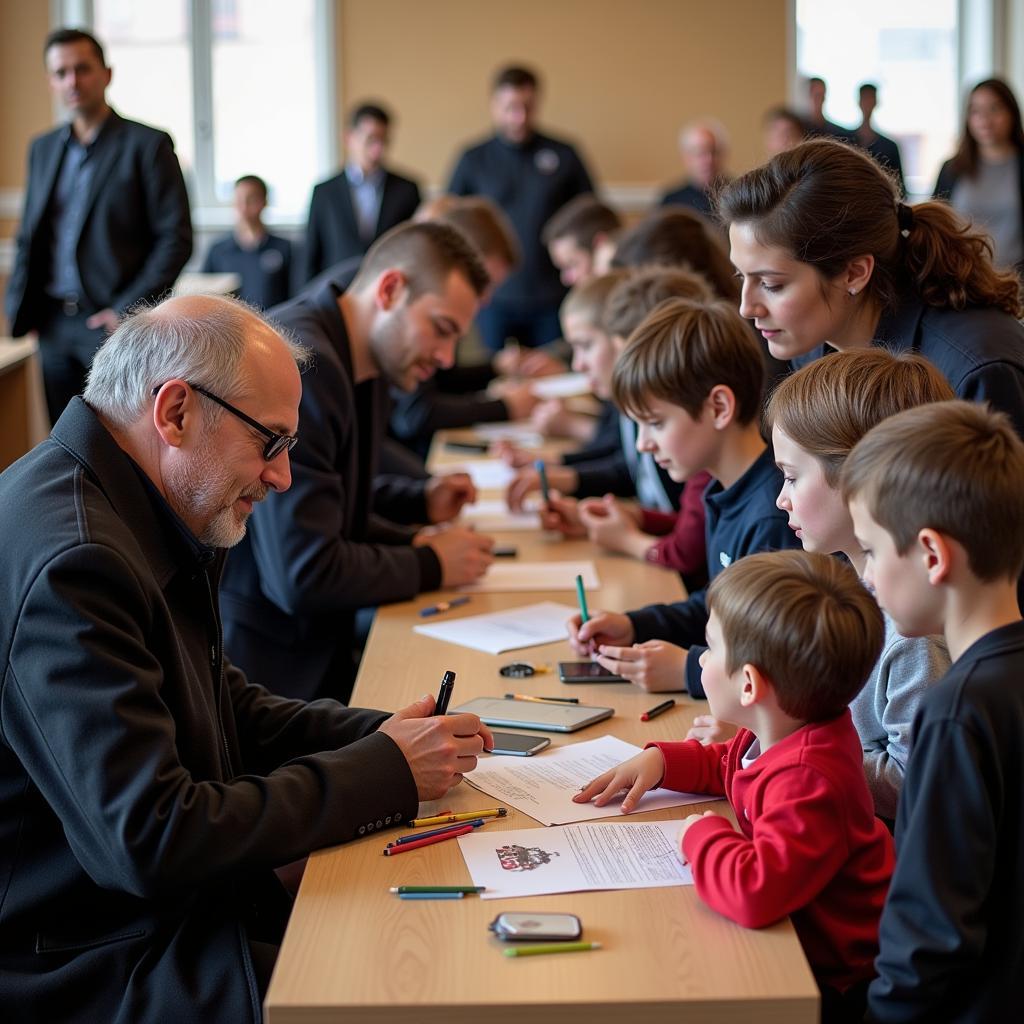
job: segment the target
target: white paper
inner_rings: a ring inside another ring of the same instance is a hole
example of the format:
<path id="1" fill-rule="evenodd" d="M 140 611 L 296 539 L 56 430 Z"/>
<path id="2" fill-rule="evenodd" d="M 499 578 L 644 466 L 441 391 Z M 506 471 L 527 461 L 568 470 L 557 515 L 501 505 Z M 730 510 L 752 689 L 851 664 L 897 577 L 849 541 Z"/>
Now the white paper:
<path id="1" fill-rule="evenodd" d="M 540 530 L 539 512 L 539 502 L 528 504 L 523 512 L 511 512 L 504 500 L 500 499 L 478 501 L 472 505 L 464 506 L 460 515 L 460 521 L 482 532 Z"/>
<path id="2" fill-rule="evenodd" d="M 571 797 L 594 778 L 641 752 L 641 748 L 609 735 L 597 739 L 564 745 L 528 758 L 495 755 L 480 759 L 476 769 L 465 777 L 466 782 L 503 803 L 509 804 L 545 825 L 560 824 L 606 818 L 622 818 L 621 796 L 603 807 L 573 803 Z M 708 795 L 684 793 L 658 788 L 643 795 L 634 813 L 664 809 L 717 799 Z"/>
<path id="3" fill-rule="evenodd" d="M 544 442 L 543 435 L 526 424 L 518 423 L 485 423 L 472 426 L 473 433 L 483 441 L 493 442 L 502 441 L 508 441 L 524 448 L 539 448 Z"/>
<path id="4" fill-rule="evenodd" d="M 483 458 L 470 461 L 463 465 L 453 466 L 445 466 L 441 475 L 449 475 L 453 473 L 465 473 L 470 476 L 475 487 L 480 490 L 504 489 L 515 476 L 516 471 L 502 460 L 497 458 Z"/>
<path id="5" fill-rule="evenodd" d="M 487 887 L 480 895 L 483 900 L 579 891 L 650 888 L 693 884 L 689 866 L 683 863 L 679 841 L 680 821 L 661 822 L 580 824 L 538 829 L 487 832 L 486 827 L 457 839 L 474 885 Z"/>
<path id="6" fill-rule="evenodd" d="M 592 394 L 592 392 L 587 375 L 582 373 L 566 373 L 538 378 L 531 383 L 531 391 L 537 398 L 546 399 L 568 398 Z"/>
<path id="7" fill-rule="evenodd" d="M 462 591 L 473 593 L 532 591 L 576 591 L 576 575 L 582 575 L 584 587 L 589 591 L 599 589 L 600 582 L 595 565 L 592 561 L 576 562 L 569 561 L 557 562 L 506 562 L 499 560 L 493 563 L 477 582 L 457 588 Z"/>
<path id="8" fill-rule="evenodd" d="M 492 654 L 566 640 L 567 634 L 565 623 L 570 616 L 576 612 L 577 608 L 552 602 L 542 602 L 536 604 L 442 622 L 413 626 L 414 632 L 487 653 Z"/>

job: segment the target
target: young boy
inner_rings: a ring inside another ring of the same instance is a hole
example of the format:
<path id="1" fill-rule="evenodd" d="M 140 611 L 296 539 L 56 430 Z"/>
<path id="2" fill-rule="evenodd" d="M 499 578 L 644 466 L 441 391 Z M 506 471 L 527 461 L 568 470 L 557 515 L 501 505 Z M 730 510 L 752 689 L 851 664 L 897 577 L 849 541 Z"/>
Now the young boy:
<path id="1" fill-rule="evenodd" d="M 559 271 L 563 286 L 572 287 L 605 273 L 609 268 L 615 245 L 614 240 L 622 225 L 621 218 L 614 210 L 599 200 L 591 192 L 576 197 L 560 208 L 546 223 L 540 238 L 547 249 L 550 260 Z"/>
<path id="2" fill-rule="evenodd" d="M 783 481 L 759 428 L 764 372 L 760 348 L 735 308 L 727 302 L 695 303 L 679 299 L 662 303 L 634 333 L 615 365 L 612 386 L 613 399 L 639 424 L 637 449 L 651 454 L 674 480 L 683 481 L 704 470 L 714 478 L 705 493 L 707 570 L 710 579 L 741 557 L 760 551 L 800 546 L 775 500 Z M 706 591 L 700 589 L 682 603 L 649 606 L 626 614 L 599 612 L 583 624 L 578 615 L 568 621 L 570 641 L 580 655 L 596 654 L 599 663 L 650 691 L 688 689 L 692 696 L 705 696 L 700 683 L 699 655 L 707 623 Z"/>
<path id="3" fill-rule="evenodd" d="M 241 283 L 238 293 L 239 297 L 260 309 L 268 309 L 285 301 L 289 298 L 292 251 L 291 243 L 285 239 L 268 233 L 262 221 L 262 214 L 267 205 L 268 191 L 265 182 L 256 175 L 244 175 L 235 182 L 234 191 L 235 228 L 231 234 L 214 243 L 208 252 L 202 265 L 202 272 L 231 272 L 239 274 Z"/>
<path id="4" fill-rule="evenodd" d="M 943 631 L 954 664 L 947 675 L 928 690 L 915 717 L 911 753 L 897 816 L 897 865 L 881 925 L 878 976 L 869 991 L 869 1014 L 875 1021 L 993 1021 L 1013 1018 L 1024 1004 L 1024 928 L 1020 927 L 1024 898 L 1024 628 L 1017 599 L 1017 580 L 1024 565 L 1024 446 L 1006 417 L 972 403 L 950 401 L 905 411 L 876 426 L 857 444 L 844 466 L 842 485 L 867 562 L 865 577 L 902 634 L 916 636 Z"/>
<path id="5" fill-rule="evenodd" d="M 630 812 L 644 792 L 656 786 L 728 796 L 739 828 L 714 810 L 685 818 L 681 837 L 682 853 L 691 866 L 697 893 L 714 909 L 746 927 L 763 927 L 790 915 L 824 996 L 825 1019 L 855 1019 L 877 950 L 878 924 L 893 864 L 892 837 L 875 815 L 862 768 L 861 748 L 847 705 L 861 688 L 881 649 L 884 628 L 880 610 L 851 567 L 829 555 L 789 551 L 747 556 L 719 574 L 708 589 L 707 649 L 700 660 L 711 712 L 742 727 L 730 741 L 705 747 L 695 740 L 656 744 L 589 783 L 573 800 L 604 805 L 628 788 L 621 810 Z"/>

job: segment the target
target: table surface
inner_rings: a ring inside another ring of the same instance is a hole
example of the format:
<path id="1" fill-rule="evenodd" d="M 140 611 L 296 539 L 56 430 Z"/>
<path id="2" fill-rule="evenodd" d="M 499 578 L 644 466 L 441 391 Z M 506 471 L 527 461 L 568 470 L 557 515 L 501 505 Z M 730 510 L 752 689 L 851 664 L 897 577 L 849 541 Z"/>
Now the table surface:
<path id="1" fill-rule="evenodd" d="M 381 855 L 390 832 L 319 852 L 309 860 L 266 1002 L 267 1024 L 338 1021 L 471 1021 L 485 1011 L 489 1022 L 521 1024 L 524 1012 L 533 1019 L 566 1022 L 621 1021 L 630 1010 L 642 1011 L 645 1021 L 746 1021 L 816 1022 L 818 993 L 790 922 L 757 931 L 743 929 L 704 906 L 693 887 L 564 894 L 511 900 L 401 901 L 387 891 L 391 885 L 472 883 L 456 841 L 433 845 L 393 859 Z M 662 699 L 625 683 L 565 685 L 552 673 L 521 680 L 500 678 L 497 668 L 512 659 L 551 664 L 574 657 L 565 642 L 493 656 L 414 634 L 419 609 L 451 594 L 429 594 L 378 610 L 352 698 L 357 706 L 397 708 L 427 692 L 435 693 L 444 669 L 458 673 L 452 706 L 475 696 L 496 696 L 512 690 L 539 695 L 569 695 L 616 709 L 614 717 L 571 735 L 552 734 L 552 746 L 612 734 L 639 746 L 652 739 L 681 739 L 704 704 L 676 694 L 678 707 L 645 724 L 639 714 Z M 678 575 L 628 558 L 607 554 L 585 541 L 569 541 L 539 532 L 497 534 L 498 541 L 517 546 L 520 560 L 594 560 L 602 585 L 588 597 L 591 609 L 622 609 L 682 596 Z M 602 942 L 599 952 L 507 959 L 486 926 L 499 912 L 528 910 L 574 912 L 584 921 L 584 938 Z M 469 603 L 444 615 L 445 620 L 547 600 L 574 605 L 575 592 L 475 594 Z M 421 814 L 444 807 L 462 810 L 494 805 L 494 800 L 463 783 L 441 801 L 421 806 Z M 486 825 L 487 832 L 542 826 L 519 811 Z M 635 821 L 685 817 L 705 804 L 630 816 Z"/>

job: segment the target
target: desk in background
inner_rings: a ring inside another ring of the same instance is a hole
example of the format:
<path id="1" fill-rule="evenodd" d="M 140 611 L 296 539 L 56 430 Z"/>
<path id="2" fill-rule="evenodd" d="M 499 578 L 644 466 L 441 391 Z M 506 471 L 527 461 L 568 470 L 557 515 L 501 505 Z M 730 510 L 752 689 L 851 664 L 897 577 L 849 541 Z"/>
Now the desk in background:
<path id="1" fill-rule="evenodd" d="M 49 430 L 37 343 L 34 337 L 18 340 L 0 338 L 0 471 L 9 465 L 47 437 Z"/>
<path id="2" fill-rule="evenodd" d="M 743 929 L 704 906 L 693 887 L 553 895 L 512 900 L 403 902 L 387 892 L 390 885 L 471 882 L 455 840 L 390 859 L 381 854 L 394 829 L 343 846 L 321 851 L 310 858 L 266 1001 L 267 1024 L 354 1022 L 380 1024 L 448 1022 L 599 1024 L 642 1018 L 643 1024 L 705 1022 L 801 1024 L 818 1020 L 818 991 L 789 921 L 756 932 Z M 660 699 L 628 684 L 563 685 L 553 673 L 509 681 L 497 675 L 499 666 L 514 659 L 554 664 L 574 658 L 566 642 L 492 656 L 414 634 L 419 609 L 436 601 L 436 593 L 378 610 L 352 697 L 355 705 L 395 709 L 428 692 L 434 693 L 445 668 L 458 673 L 452 707 L 474 696 L 495 696 L 511 690 L 543 696 L 562 693 L 617 708 L 614 718 L 569 736 L 552 735 L 553 746 L 610 733 L 639 746 L 652 739 L 682 739 L 694 715 L 707 705 L 682 697 L 677 708 L 645 724 L 639 714 Z M 637 561 L 603 553 L 587 541 L 564 541 L 554 536 L 521 532 L 498 535 L 499 542 L 517 545 L 520 560 L 594 559 L 603 586 L 590 596 L 591 609 L 622 609 L 683 596 L 678 575 Z M 502 909 L 578 913 L 584 924 L 584 937 L 604 944 L 600 951 L 520 959 L 507 959 L 486 926 Z M 462 617 L 548 599 L 574 605 L 573 591 L 562 593 L 480 594 L 444 618 Z M 440 802 L 424 805 L 422 814 L 443 807 L 461 810 L 492 806 L 495 800 L 463 783 Z M 515 810 L 484 827 L 487 832 L 542 826 Z M 685 816 L 710 804 L 630 816 L 636 821 Z"/>

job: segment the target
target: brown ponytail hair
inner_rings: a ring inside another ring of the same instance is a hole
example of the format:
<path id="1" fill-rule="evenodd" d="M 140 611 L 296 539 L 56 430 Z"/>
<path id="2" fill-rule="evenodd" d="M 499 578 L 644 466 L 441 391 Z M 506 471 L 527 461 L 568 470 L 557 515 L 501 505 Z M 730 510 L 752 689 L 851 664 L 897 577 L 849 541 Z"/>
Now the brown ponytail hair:
<path id="1" fill-rule="evenodd" d="M 812 265 L 826 280 L 838 276 L 853 257 L 871 254 L 876 262 L 867 290 L 885 311 L 895 306 L 899 291 L 911 288 L 927 305 L 960 310 L 970 306 L 995 307 L 1018 318 L 1022 310 L 1019 280 L 1013 270 L 999 271 L 992 264 L 992 246 L 986 236 L 972 230 L 946 203 L 931 201 L 908 207 L 901 203 L 897 184 L 869 155 L 847 144 L 827 139 L 813 139 L 784 152 L 725 186 L 716 198 L 719 215 L 725 223 L 752 222 L 760 244 L 782 247 L 800 261 Z"/>

